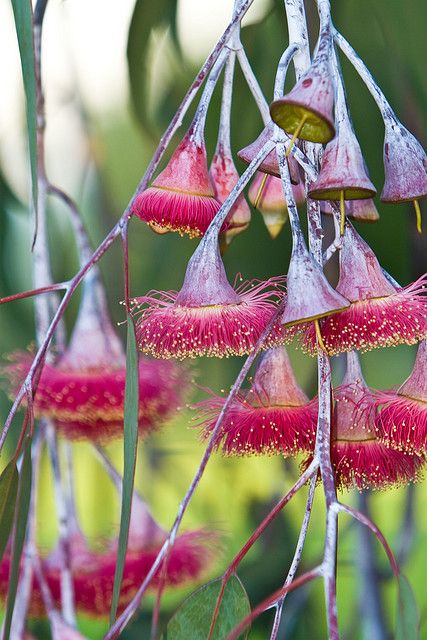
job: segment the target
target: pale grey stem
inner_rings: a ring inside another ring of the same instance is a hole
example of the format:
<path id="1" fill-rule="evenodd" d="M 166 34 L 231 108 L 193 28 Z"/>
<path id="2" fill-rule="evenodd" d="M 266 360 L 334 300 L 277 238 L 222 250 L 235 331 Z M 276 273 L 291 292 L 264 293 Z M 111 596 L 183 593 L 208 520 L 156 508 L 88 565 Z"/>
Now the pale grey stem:
<path id="1" fill-rule="evenodd" d="M 71 443 L 65 439 L 63 442 L 63 449 L 65 460 L 65 471 L 64 476 L 66 491 L 66 496 L 68 508 L 69 522 L 70 525 L 78 522 L 76 501 L 75 494 L 74 468 L 73 461 L 73 452 Z"/>
<path id="2" fill-rule="evenodd" d="M 93 448 L 98 458 L 101 462 L 105 470 L 109 476 L 116 488 L 119 494 L 121 494 L 123 481 L 122 477 L 115 467 L 112 463 L 110 459 L 101 445 L 97 443 L 93 443 Z"/>
<path id="3" fill-rule="evenodd" d="M 280 59 L 277 69 L 274 90 L 274 99 L 276 100 L 282 97 L 288 69 L 293 57 L 294 57 L 298 50 L 298 45 L 294 44 L 290 44 L 285 50 Z"/>
<path id="4" fill-rule="evenodd" d="M 234 74 L 236 55 L 234 51 L 229 54 L 225 67 L 220 117 L 217 145 L 216 148 L 216 152 L 228 157 L 232 157 L 231 144 L 231 112 Z"/>
<path id="5" fill-rule="evenodd" d="M 310 521 L 317 479 L 317 474 L 314 474 L 311 479 L 309 488 L 304 516 L 297 543 L 294 555 L 290 568 L 283 586 L 287 586 L 292 582 L 299 567 Z M 277 640 L 283 610 L 283 606 L 287 593 L 276 603 L 276 611 L 270 638 L 270 640 Z"/>
<path id="6" fill-rule="evenodd" d="M 271 121 L 270 117 L 269 106 L 251 66 L 243 47 L 237 48 L 237 56 L 239 64 L 249 89 L 251 92 L 262 118 L 264 125 Z"/>
<path id="7" fill-rule="evenodd" d="M 293 192 L 286 155 L 286 148 L 284 142 L 277 144 L 276 148 L 279 167 L 281 176 L 283 191 L 287 206 L 292 236 L 293 246 L 294 250 L 299 243 L 304 243 L 304 240 L 300 224 L 298 212 Z"/>
<path id="8" fill-rule="evenodd" d="M 103 640 L 116 640 L 138 608 L 140 602 L 158 568 L 174 542 L 186 510 L 201 479 L 215 446 L 216 440 L 223 421 L 228 410 L 248 373 L 264 342 L 283 311 L 283 303 L 277 309 L 258 340 L 252 353 L 248 356 L 239 373 L 225 401 L 211 434 L 202 458 L 190 485 L 179 507 L 174 523 L 151 568 L 132 600 L 105 635 Z"/>
<path id="9" fill-rule="evenodd" d="M 356 52 L 344 37 L 334 28 L 333 31 L 333 36 L 335 41 L 358 73 L 364 83 L 373 97 L 381 113 L 384 120 L 391 120 L 396 121 L 397 119 L 394 112 L 384 94 L 376 82 L 366 65 Z"/>
<path id="10" fill-rule="evenodd" d="M 34 50 L 36 85 L 37 144 L 38 224 L 38 229 L 34 239 L 33 252 L 33 275 L 35 288 L 46 286 L 53 282 L 50 265 L 50 258 L 48 242 L 46 208 L 48 189 L 48 182 L 45 169 L 45 149 L 44 136 L 45 124 L 44 101 L 41 74 L 41 53 L 42 19 L 34 25 Z M 75 625 L 75 615 L 73 585 L 69 559 L 69 545 L 67 519 L 67 507 L 62 490 L 61 483 L 56 439 L 53 425 L 50 421 L 46 421 L 46 436 L 49 448 L 53 471 L 55 494 L 59 519 L 60 545 L 63 560 L 61 568 L 61 598 L 62 610 L 64 617 L 70 624 Z M 44 296 L 35 297 L 36 333 L 37 343 L 39 347 L 43 344 L 53 315 L 58 308 L 57 297 L 54 293 Z"/>
<path id="11" fill-rule="evenodd" d="M 329 357 L 319 348 L 318 353 L 318 393 L 319 405 L 315 453 L 319 460 L 322 479 L 326 502 L 326 533 L 322 571 L 324 583 L 329 640 L 339 640 L 336 598 L 336 581 L 337 525 L 337 512 L 333 507 L 337 502 L 334 475 L 330 458 L 331 404 L 331 371 Z M 309 67 L 309 58 L 308 33 L 303 0 L 285 0 L 289 31 L 292 41 L 300 45 L 299 51 L 294 58 L 297 78 L 301 76 Z M 309 224 L 308 228 L 310 249 L 315 260 L 322 266 L 322 230 L 319 204 L 309 200 L 308 205 Z M 329 0 L 319 0 L 318 5 L 321 27 L 317 55 L 329 56 L 331 45 L 331 25 Z M 307 144 L 309 160 L 317 167 L 319 160 L 319 151 L 317 145 Z M 305 67 L 302 61 L 302 51 L 305 46 Z"/>
<path id="12" fill-rule="evenodd" d="M 207 80 L 198 106 L 194 117 L 192 126 L 191 137 L 197 144 L 204 144 L 204 132 L 209 105 L 218 80 L 229 54 L 228 49 L 224 48 L 219 55 L 218 58 L 212 68 Z"/>
<path id="13" fill-rule="evenodd" d="M 338 212 L 334 210 L 333 213 L 333 217 L 335 237 L 333 241 L 325 251 L 323 254 L 323 258 L 322 262 L 324 266 L 329 261 L 337 250 L 341 250 L 343 242 L 343 236 L 341 236 L 340 226 L 339 221 L 339 210 Z"/>
<path id="14" fill-rule="evenodd" d="M 62 613 L 65 621 L 72 626 L 76 626 L 76 620 L 73 582 L 71 568 L 71 560 L 69 518 L 68 503 L 64 493 L 63 484 L 58 452 L 58 445 L 56 435 L 55 426 L 51 420 L 46 419 L 46 437 L 54 479 L 54 491 L 58 523 L 58 530 L 59 536 L 58 540 L 61 562 L 61 573 L 60 577 L 61 589 L 61 603 Z"/>

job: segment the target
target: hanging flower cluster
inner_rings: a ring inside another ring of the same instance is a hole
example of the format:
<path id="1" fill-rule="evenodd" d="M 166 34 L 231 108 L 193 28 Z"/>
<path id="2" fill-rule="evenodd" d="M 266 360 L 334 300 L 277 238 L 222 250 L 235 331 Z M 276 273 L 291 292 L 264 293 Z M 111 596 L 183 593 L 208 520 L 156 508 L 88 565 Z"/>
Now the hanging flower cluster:
<path id="1" fill-rule="evenodd" d="M 396 392 L 378 392 L 369 389 L 363 379 L 357 354 L 374 348 L 417 343 L 427 339 L 427 274 L 401 288 L 381 267 L 374 253 L 349 221 L 374 222 L 380 218 L 373 199 L 377 190 L 372 183 L 351 121 L 340 68 L 333 41 L 333 27 L 322 16 L 320 34 L 313 62 L 289 92 L 282 96 L 286 70 L 292 55 L 280 62 L 269 118 L 263 110 L 264 128 L 256 139 L 236 154 L 249 167 L 239 179 L 230 148 L 231 86 L 235 55 L 233 51 L 213 69 L 192 125 L 164 170 L 136 200 L 135 213 L 150 224 L 162 222 L 163 228 L 204 236 L 188 264 L 181 291 L 151 292 L 132 301 L 139 349 L 160 358 L 175 359 L 249 354 L 257 347 L 265 350 L 249 389 L 237 393 L 223 415 L 224 399 L 215 395 L 197 405 L 206 439 L 215 431 L 215 446 L 227 455 L 273 454 L 315 454 L 318 399 L 309 400 L 296 381 L 284 346 L 296 336 L 304 351 L 312 355 L 347 353 L 347 372 L 342 383 L 333 390 L 330 420 L 330 451 L 337 487 L 380 488 L 417 479 L 422 465 L 426 438 L 426 389 L 419 372 L 427 360 L 425 348 L 421 346 L 414 375 Z M 293 243 L 287 274 L 266 281 L 230 287 L 219 250 L 223 238 L 245 230 L 251 219 L 242 189 L 253 175 L 247 196 L 255 209 L 259 209 L 272 240 L 276 238 L 289 218 Z M 420 228 L 418 200 L 427 194 L 426 155 L 418 143 L 382 103 L 385 125 L 383 202 L 414 201 Z M 307 200 L 309 226 L 319 224 L 319 210 L 334 217 L 339 258 L 339 279 L 335 288 L 326 280 L 320 260 L 307 247 L 296 207 Z M 218 142 L 209 175 L 203 133 L 207 107 L 222 64 L 226 65 Z M 197 197 L 201 210 L 205 197 L 214 195 L 221 204 L 205 225 L 197 214 L 182 200 L 168 213 L 169 190 L 153 205 L 159 187 Z M 309 163 L 300 140 L 324 144 L 319 171 Z M 183 148 L 193 156 L 184 163 L 189 170 L 185 177 L 179 163 Z M 167 184 L 167 176 L 173 176 L 174 184 Z"/>

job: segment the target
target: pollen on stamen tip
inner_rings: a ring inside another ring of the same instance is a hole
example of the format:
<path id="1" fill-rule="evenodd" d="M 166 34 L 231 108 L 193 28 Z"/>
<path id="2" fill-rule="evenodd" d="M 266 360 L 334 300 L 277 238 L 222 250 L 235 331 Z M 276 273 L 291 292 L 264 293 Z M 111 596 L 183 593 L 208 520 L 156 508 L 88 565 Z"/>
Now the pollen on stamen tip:
<path id="1" fill-rule="evenodd" d="M 148 224 L 154 231 L 160 234 L 173 231 L 195 237 L 202 236 L 220 208 L 220 203 L 215 196 L 213 185 L 208 172 L 206 151 L 204 143 L 195 140 L 188 131 L 184 138 L 175 151 L 166 167 L 157 177 L 149 188 L 138 194 L 132 205 L 132 213 Z"/>
<path id="2" fill-rule="evenodd" d="M 176 291 L 164 292 L 151 292 L 145 296 L 134 299 L 131 312 L 135 320 L 137 342 L 140 350 L 157 358 L 176 359 L 195 358 L 201 356 L 216 357 L 241 356 L 251 352 L 276 310 L 284 295 L 285 278 L 281 277 L 274 277 L 266 281 L 245 281 L 234 288 L 235 302 L 202 304 L 193 306 L 178 303 L 177 299 L 179 295 Z M 291 341 L 295 331 L 285 329 L 277 322 L 263 343 L 264 349 Z"/>
<path id="3" fill-rule="evenodd" d="M 314 449 L 318 408 L 316 399 L 310 401 L 297 383 L 285 347 L 276 347 L 265 352 L 260 360 L 250 389 L 238 393 L 225 414 L 215 441 L 215 446 L 221 449 L 224 455 L 237 455 L 280 454 L 286 456 L 291 456 L 303 451 L 308 452 Z M 225 398 L 214 396 L 200 403 L 197 407 L 205 418 L 202 424 L 202 437 L 209 438 L 216 425 L 217 420 L 225 403 Z"/>
<path id="4" fill-rule="evenodd" d="M 412 345 L 427 337 L 427 298 L 425 289 L 427 282 L 427 273 L 420 279 L 406 287 L 398 290 L 391 295 L 352 302 L 349 308 L 320 321 L 322 338 L 327 352 L 330 356 L 356 349 L 362 352 L 368 351 L 374 348 L 396 346 L 402 344 Z M 301 343 L 303 350 L 313 355 L 317 353 L 315 329 L 311 324 L 301 336 Z"/>

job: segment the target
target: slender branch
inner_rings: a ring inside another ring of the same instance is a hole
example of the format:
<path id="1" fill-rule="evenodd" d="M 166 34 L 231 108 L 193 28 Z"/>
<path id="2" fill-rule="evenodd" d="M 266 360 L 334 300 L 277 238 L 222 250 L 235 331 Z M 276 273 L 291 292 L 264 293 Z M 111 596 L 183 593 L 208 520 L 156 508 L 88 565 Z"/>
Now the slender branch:
<path id="1" fill-rule="evenodd" d="M 285 50 L 280 59 L 277 69 L 275 82 L 274 89 L 274 99 L 276 100 L 282 97 L 287 73 L 290 63 L 298 51 L 299 48 L 297 44 L 290 44 Z"/>
<path id="2" fill-rule="evenodd" d="M 22 292 L 14 294 L 1 298 L 0 299 L 0 305 L 18 300 L 40 295 L 45 293 L 49 293 L 53 291 L 57 291 L 66 290 L 69 286 L 69 282 L 62 282 L 49 285 L 35 289 Z"/>
<path id="3" fill-rule="evenodd" d="M 237 48 L 237 56 L 239 64 L 247 84 L 251 92 L 262 118 L 263 122 L 265 125 L 271 120 L 269 110 L 269 106 L 265 98 L 261 88 L 249 62 L 243 47 Z"/>
<path id="4" fill-rule="evenodd" d="M 306 507 L 302 524 L 300 531 L 294 556 L 290 568 L 283 586 L 285 587 L 291 584 L 299 567 L 308 530 L 312 509 L 316 485 L 317 478 L 315 473 L 311 479 L 307 499 Z M 282 598 L 277 603 L 276 608 L 276 612 L 271 633 L 270 640 L 277 640 L 282 614 L 284 601 L 287 595 L 287 591 Z"/>
<path id="5" fill-rule="evenodd" d="M 253 352 L 248 356 L 234 383 L 218 417 L 199 465 L 190 485 L 179 506 L 175 520 L 168 535 L 147 575 L 131 601 L 106 634 L 103 640 L 115 640 L 119 635 L 136 611 L 142 598 L 158 568 L 175 542 L 176 536 L 189 503 L 201 479 L 214 448 L 217 437 L 223 421 L 233 401 L 249 371 L 264 342 L 283 311 L 283 303 L 276 310 L 271 319 L 258 340 Z"/>

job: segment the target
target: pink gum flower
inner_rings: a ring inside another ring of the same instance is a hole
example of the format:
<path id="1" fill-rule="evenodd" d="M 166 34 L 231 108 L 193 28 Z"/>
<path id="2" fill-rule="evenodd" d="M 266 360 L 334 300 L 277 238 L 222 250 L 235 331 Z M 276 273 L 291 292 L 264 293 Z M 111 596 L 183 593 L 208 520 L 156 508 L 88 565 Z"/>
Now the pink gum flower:
<path id="1" fill-rule="evenodd" d="M 427 451 L 427 343 L 424 341 L 419 344 L 416 360 L 412 372 L 406 381 L 395 391 L 391 390 L 377 392 L 375 398 L 376 404 L 379 409 L 376 420 L 376 426 L 379 437 L 391 447 L 405 451 L 414 451 L 424 455 Z"/>
<path id="2" fill-rule="evenodd" d="M 191 237 L 197 237 L 203 235 L 212 220 L 220 208 L 220 203 L 215 196 L 213 185 L 208 172 L 206 151 L 204 143 L 194 139 L 188 132 L 175 151 L 165 169 L 159 174 L 150 187 L 138 195 L 133 205 L 132 212 L 151 226 L 155 232 L 164 233 L 171 231 L 176 231 L 182 235 L 187 234 Z"/>
<path id="3" fill-rule="evenodd" d="M 301 451 L 311 451 L 314 446 L 317 416 L 317 400 L 310 401 L 296 382 L 289 358 L 284 347 L 277 347 L 267 351 L 263 356 L 258 366 L 251 389 L 239 393 L 226 414 L 218 435 L 216 446 L 221 448 L 224 455 L 247 455 L 270 454 L 294 455 Z M 222 397 L 214 397 L 203 402 L 199 405 L 208 416 L 204 424 L 204 437 L 208 438 L 214 427 L 225 401 Z"/>
<path id="4" fill-rule="evenodd" d="M 140 349 L 159 358 L 194 358 L 204 355 L 211 357 L 221 357 L 233 355 L 243 355 L 251 352 L 284 296 L 285 277 L 273 277 L 266 281 L 246 281 L 234 288 L 228 282 L 218 248 L 217 238 L 205 236 L 188 264 L 183 285 L 179 292 L 151 292 L 145 296 L 134 299 L 133 317 L 135 317 L 137 341 Z M 282 329 L 278 322 L 263 344 L 265 349 L 292 339 L 293 334 Z"/>
<path id="5" fill-rule="evenodd" d="M 386 347 L 402 344 L 413 344 L 427 337 L 427 297 L 425 293 L 427 273 L 405 288 L 396 288 L 385 277 L 374 253 L 348 222 L 347 222 L 340 254 L 340 276 L 336 290 L 351 301 L 349 308 L 322 321 L 321 326 L 321 333 L 325 348 L 330 355 L 353 350 L 365 351 L 378 347 Z M 312 353 L 316 352 L 316 336 L 314 330 L 310 325 L 303 338 L 303 348 Z"/>

